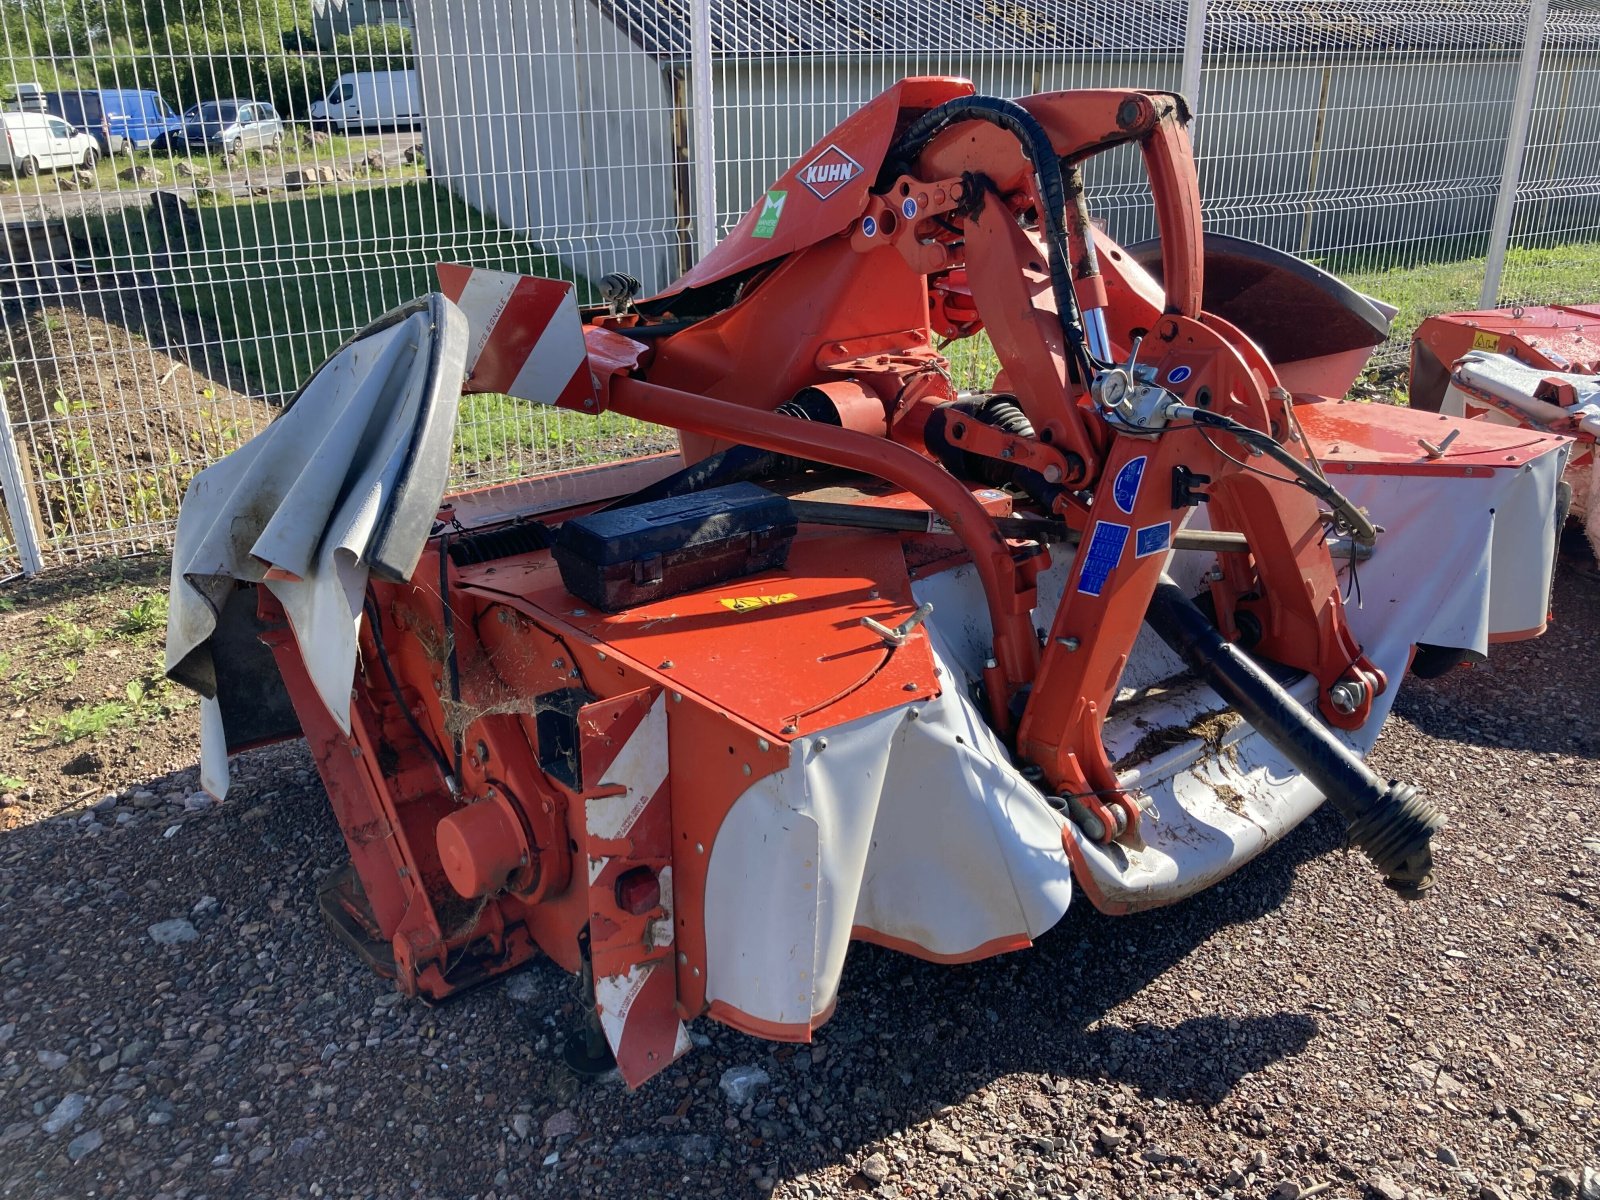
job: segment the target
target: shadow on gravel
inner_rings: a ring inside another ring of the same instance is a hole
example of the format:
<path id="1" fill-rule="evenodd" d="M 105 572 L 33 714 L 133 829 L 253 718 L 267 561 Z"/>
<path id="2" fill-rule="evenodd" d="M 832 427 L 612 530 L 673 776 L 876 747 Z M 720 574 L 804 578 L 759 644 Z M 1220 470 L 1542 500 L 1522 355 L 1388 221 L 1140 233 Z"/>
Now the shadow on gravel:
<path id="1" fill-rule="evenodd" d="M 818 1033 L 819 1042 L 850 1038 L 861 1017 L 888 1057 L 880 1077 L 886 1092 L 895 1093 L 912 1121 L 956 1099 L 967 1092 L 1017 1071 L 1124 1086 L 1150 1097 L 1213 1105 L 1225 1099 L 1241 1078 L 1303 1049 L 1318 1031 L 1315 1016 L 1294 1010 L 1236 1020 L 1220 1014 L 1168 1023 L 1119 1020 L 1115 1009 L 1137 993 L 1160 994 L 1165 974 L 1223 928 L 1252 922 L 1284 902 L 1300 864 L 1343 846 L 1342 826 L 1336 815 L 1320 812 L 1265 857 L 1193 900 L 1167 909 L 1126 917 L 1105 917 L 1079 896 L 1061 923 L 1026 951 L 960 967 L 923 963 L 873 946 L 855 945 L 840 988 L 839 1015 Z M 1174 1006 L 1192 1008 L 1196 998 L 1174 995 Z M 1262 978 L 1263 991 L 1274 991 L 1275 979 Z M 1285 983 L 1295 964 L 1284 960 Z"/>
<path id="2" fill-rule="evenodd" d="M 1072 1123 L 1106 1119 L 1071 1082 L 1086 1081 L 1093 1093 L 1216 1106 L 1247 1076 L 1304 1049 L 1320 1030 L 1291 982 L 1300 950 L 1265 932 L 1245 959 L 1230 962 L 1217 931 L 1252 922 L 1283 904 L 1301 866 L 1342 844 L 1339 819 L 1319 813 L 1265 857 L 1193 901 L 1154 913 L 1110 919 L 1082 901 L 1031 950 L 958 967 L 929 964 L 867 944 L 852 948 L 835 1014 L 810 1049 L 761 1041 L 701 1020 L 693 1028 L 711 1039 L 638 1093 L 574 1081 L 560 1064 L 559 1037 L 573 1014 L 571 981 L 547 962 L 519 973 L 516 989 L 494 982 L 436 1009 L 386 1001 L 387 987 L 320 929 L 315 882 L 345 861 L 344 849 L 302 745 L 290 743 L 236 759 L 236 792 L 222 809 L 187 813 L 171 801 L 92 834 L 71 815 L 0 836 L 0 985 L 22 1013 L 13 1044 L 31 1065 L 36 1051 L 65 1056 L 59 1075 L 34 1066 L 0 1089 L 0 1138 L 22 1138 L 4 1150 L 63 1191 L 107 1157 L 76 1159 L 36 1135 L 39 1119 L 71 1088 L 87 1095 L 97 1114 L 73 1128 L 101 1134 L 147 1190 L 179 1180 L 287 1196 L 307 1180 L 375 1179 L 378 1194 L 400 1194 L 408 1172 L 452 1195 L 471 1191 L 458 1164 L 507 1162 L 512 1185 L 500 1195 L 583 1194 L 576 1172 L 625 1172 L 631 1184 L 611 1191 L 596 1179 L 586 1194 L 741 1195 L 749 1169 L 780 1179 L 834 1165 L 891 1132 L 910 1128 L 1009 1075 L 1023 1077 L 1018 1094 L 1073 1095 Z M 1185 960 L 1210 964 L 1210 974 L 1257 972 L 1261 1003 L 1241 1017 L 1236 1001 L 1181 990 L 1168 973 Z M 757 1063 L 770 1072 L 774 1086 L 754 1112 L 731 1110 L 715 1087 L 724 1070 Z M 275 1135 L 271 1146 L 216 1123 L 211 1114 L 256 1113 Z M 537 1131 L 557 1117 L 595 1139 L 586 1151 Z M 505 1132 L 516 1099 L 532 1105 L 531 1139 L 519 1143 Z M 192 788 L 192 768 L 145 783 L 156 795 Z M 451 1161 L 435 1156 L 430 1133 L 453 1113 Z M 127 1096 L 135 1108 L 114 1120 L 98 1116 L 107 1095 Z M 179 925 L 177 945 L 153 946 L 149 929 Z M 377 1128 L 410 1130 L 411 1143 L 387 1146 Z M 337 1084 L 338 1113 L 322 1102 Z M 560 1173 L 543 1156 L 560 1150 Z"/>
<path id="3" fill-rule="evenodd" d="M 1499 746 L 1600 759 L 1600 731 L 1595 724 L 1595 655 L 1600 643 L 1600 579 L 1584 546 L 1584 556 L 1564 554 L 1558 565 L 1551 600 L 1552 617 L 1546 632 L 1537 638 L 1491 646 L 1487 664 L 1456 669 L 1433 681 L 1408 677 L 1393 711 L 1432 737 L 1478 746 Z"/>

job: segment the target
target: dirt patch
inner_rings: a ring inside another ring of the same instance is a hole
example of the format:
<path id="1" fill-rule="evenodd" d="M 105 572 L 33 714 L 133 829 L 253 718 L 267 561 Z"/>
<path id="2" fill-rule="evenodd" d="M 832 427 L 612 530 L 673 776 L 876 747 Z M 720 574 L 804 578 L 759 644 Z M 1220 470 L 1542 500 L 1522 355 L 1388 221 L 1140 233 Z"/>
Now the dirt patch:
<path id="1" fill-rule="evenodd" d="M 168 559 L 155 557 L 139 560 L 110 560 L 0 589 L 0 761 L 0 831 L 31 824 L 119 789 L 131 778 L 139 779 L 194 764 L 198 742 L 197 705 L 192 695 L 165 682 L 163 672 Z"/>
<path id="2" fill-rule="evenodd" d="M 1118 759 L 1113 765 L 1114 770 L 1119 771 L 1154 758 L 1166 750 L 1197 740 L 1202 741 L 1213 756 L 1221 750 L 1224 737 L 1242 718 L 1231 709 L 1201 714 L 1187 727 L 1170 726 L 1153 729 L 1142 736 L 1132 749 Z"/>
<path id="3" fill-rule="evenodd" d="M 0 382 L 10 406 L 34 506 L 47 542 L 60 552 L 147 548 L 175 517 L 183 489 L 196 471 L 237 448 L 275 415 L 274 407 L 232 390 L 153 345 L 127 325 L 142 325 L 150 315 L 137 308 L 134 321 L 122 319 L 123 306 L 104 309 L 114 320 L 73 306 L 44 306 L 6 317 L 8 358 L 0 365 Z"/>

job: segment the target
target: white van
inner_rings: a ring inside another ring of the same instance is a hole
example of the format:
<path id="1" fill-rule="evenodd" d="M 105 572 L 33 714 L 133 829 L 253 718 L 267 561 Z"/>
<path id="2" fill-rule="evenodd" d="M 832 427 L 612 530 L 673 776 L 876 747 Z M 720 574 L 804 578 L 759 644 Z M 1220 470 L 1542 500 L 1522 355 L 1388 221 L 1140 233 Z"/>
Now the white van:
<path id="1" fill-rule="evenodd" d="M 95 139 L 54 115 L 34 113 L 7 112 L 0 115 L 0 169 L 8 168 L 20 176 L 33 176 L 42 170 L 79 167 L 93 169 L 100 150 Z"/>
<path id="2" fill-rule="evenodd" d="M 326 98 L 311 104 L 310 114 L 312 121 L 346 133 L 368 129 L 393 129 L 414 127 L 422 116 L 416 72 L 406 71 L 346 73 L 335 80 Z"/>

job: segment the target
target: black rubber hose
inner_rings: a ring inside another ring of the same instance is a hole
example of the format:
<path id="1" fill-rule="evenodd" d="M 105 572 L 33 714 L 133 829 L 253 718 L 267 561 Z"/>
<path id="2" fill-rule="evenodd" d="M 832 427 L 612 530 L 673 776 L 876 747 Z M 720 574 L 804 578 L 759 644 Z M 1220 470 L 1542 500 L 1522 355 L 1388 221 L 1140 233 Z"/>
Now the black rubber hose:
<path id="1" fill-rule="evenodd" d="M 1369 857 L 1390 886 L 1409 898 L 1419 895 L 1433 884 L 1430 835 L 1444 823 L 1437 811 L 1408 784 L 1391 780 L 1387 785 L 1240 648 L 1228 642 L 1180 587 L 1163 575 L 1145 617 L 1148 624 L 1176 654 L 1294 765 L 1347 820 L 1349 840 Z"/>
<path id="2" fill-rule="evenodd" d="M 1186 412 L 1196 424 L 1228 433 L 1247 446 L 1254 447 L 1290 471 L 1303 489 L 1327 503 L 1334 512 L 1337 525 L 1358 543 L 1368 546 L 1376 544 L 1378 531 L 1369 518 L 1313 467 L 1296 458 L 1288 449 L 1269 435 L 1225 416 L 1201 409 L 1187 408 Z"/>
<path id="3" fill-rule="evenodd" d="M 962 120 L 982 120 L 1013 133 L 1033 168 L 1038 187 L 1052 289 L 1061 325 L 1070 347 L 1069 362 L 1075 381 L 1086 386 L 1096 369 L 1088 348 L 1071 276 L 1065 216 L 1066 192 L 1059 159 L 1046 131 L 1026 109 L 1012 101 L 986 95 L 954 99 L 933 109 L 911 124 L 885 159 L 885 172 L 878 181 L 880 188 L 887 185 L 886 174 L 903 174 L 930 140 L 949 125 Z"/>

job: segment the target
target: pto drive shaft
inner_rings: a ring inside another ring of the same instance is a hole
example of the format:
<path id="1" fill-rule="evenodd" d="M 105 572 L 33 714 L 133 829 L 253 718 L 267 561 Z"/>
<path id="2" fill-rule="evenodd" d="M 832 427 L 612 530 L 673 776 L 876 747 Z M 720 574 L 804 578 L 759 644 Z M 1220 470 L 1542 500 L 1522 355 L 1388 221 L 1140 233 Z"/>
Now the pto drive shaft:
<path id="1" fill-rule="evenodd" d="M 1408 898 L 1416 898 L 1433 884 L 1430 835 L 1444 824 L 1441 815 L 1408 784 L 1391 780 L 1387 785 L 1242 650 L 1228 641 L 1171 577 L 1161 577 L 1145 620 L 1173 651 L 1311 781 L 1347 820 L 1349 840 L 1369 857 L 1389 885 Z"/>

